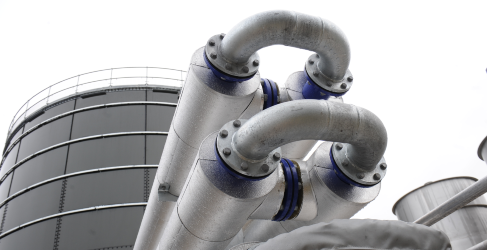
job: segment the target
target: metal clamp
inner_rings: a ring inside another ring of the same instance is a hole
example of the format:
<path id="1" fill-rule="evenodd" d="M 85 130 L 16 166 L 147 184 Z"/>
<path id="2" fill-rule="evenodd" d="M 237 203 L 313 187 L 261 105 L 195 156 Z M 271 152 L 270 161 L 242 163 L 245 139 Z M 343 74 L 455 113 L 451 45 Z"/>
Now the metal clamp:
<path id="1" fill-rule="evenodd" d="M 330 156 L 335 172 L 340 179 L 352 185 L 367 188 L 375 185 L 379 183 L 383 179 L 386 174 L 387 170 L 387 165 L 383 156 L 374 169 L 370 171 L 363 170 L 348 159 L 347 154 L 347 144 L 338 143 L 334 142 L 332 148 L 330 152 Z"/>
<path id="2" fill-rule="evenodd" d="M 210 38 L 205 47 L 205 60 L 208 66 L 213 72 L 213 73 L 219 77 L 223 80 L 232 81 L 244 81 L 250 79 L 257 73 L 259 66 L 259 57 L 257 53 L 252 54 L 248 61 L 242 64 L 238 64 L 227 61 L 223 56 L 220 51 L 220 44 L 224 37 L 224 33 L 219 35 L 216 35 Z"/>
<path id="3" fill-rule="evenodd" d="M 232 137 L 238 131 L 239 127 L 248 120 L 236 120 L 225 124 L 220 131 L 216 143 L 217 159 L 219 156 L 227 166 L 240 175 L 252 178 L 257 178 L 266 177 L 274 172 L 274 171 L 279 165 L 281 150 L 279 147 L 268 154 L 266 158 L 256 161 L 250 160 L 239 154 L 234 145 Z"/>

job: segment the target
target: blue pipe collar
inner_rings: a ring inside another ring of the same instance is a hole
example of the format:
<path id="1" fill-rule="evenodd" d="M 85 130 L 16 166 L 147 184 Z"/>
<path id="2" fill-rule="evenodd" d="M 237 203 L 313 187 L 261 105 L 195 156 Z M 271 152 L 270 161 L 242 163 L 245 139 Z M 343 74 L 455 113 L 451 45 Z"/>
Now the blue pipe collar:
<path id="1" fill-rule="evenodd" d="M 264 101 L 263 111 L 264 110 L 278 104 L 278 89 L 276 83 L 269 79 L 262 78 L 261 80 L 262 84 L 263 92 L 267 96 L 267 100 Z"/>
<path id="2" fill-rule="evenodd" d="M 282 158 L 281 162 L 283 169 L 286 185 L 286 186 L 282 203 L 282 209 L 274 216 L 273 221 L 284 221 L 290 218 L 294 212 L 298 202 L 299 192 L 299 178 L 297 170 L 295 166 L 292 161 L 288 159 Z"/>
<path id="3" fill-rule="evenodd" d="M 222 80 L 230 82 L 241 82 L 249 80 L 253 78 L 255 74 L 251 76 L 243 78 L 237 77 L 230 75 L 227 74 L 219 70 L 213 65 L 211 64 L 206 55 L 206 53 L 207 52 L 203 51 L 203 57 L 206 64 L 210 69 L 216 77 Z"/>
<path id="4" fill-rule="evenodd" d="M 237 172 L 232 169 L 224 162 L 219 153 L 217 149 L 216 143 L 215 141 L 214 153 L 215 151 L 216 158 L 218 162 L 222 169 L 232 176 L 236 178 L 241 180 L 254 181 L 258 181 L 262 180 L 266 178 L 272 174 L 272 172 L 268 175 L 261 177 L 251 177 L 243 175 Z"/>
<path id="5" fill-rule="evenodd" d="M 339 168 L 335 161 L 332 153 L 332 149 L 330 149 L 330 153 L 329 154 L 332 165 L 335 173 L 338 178 L 345 183 L 358 187 L 365 188 L 369 188 L 374 186 L 378 184 L 372 185 L 364 185 L 356 182 L 351 179 L 344 174 Z"/>
<path id="6" fill-rule="evenodd" d="M 331 97 L 338 97 L 342 96 L 348 92 L 340 93 L 336 93 L 328 91 L 322 88 L 315 83 L 309 76 L 305 69 L 303 72 L 306 77 L 307 81 L 304 85 L 302 90 L 302 94 L 305 99 L 310 99 L 327 100 Z"/>

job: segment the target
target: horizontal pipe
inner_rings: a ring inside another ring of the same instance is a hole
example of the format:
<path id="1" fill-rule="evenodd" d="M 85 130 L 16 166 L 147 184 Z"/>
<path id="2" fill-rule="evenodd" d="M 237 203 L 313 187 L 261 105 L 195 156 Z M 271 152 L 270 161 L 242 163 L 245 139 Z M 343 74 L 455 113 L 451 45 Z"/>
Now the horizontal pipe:
<path id="1" fill-rule="evenodd" d="M 426 214 L 419 218 L 413 223 L 422 224 L 427 226 L 431 226 L 457 210 L 463 207 L 474 200 L 482 195 L 487 192 L 487 177 L 484 177 L 475 183 L 454 196 Z"/>
<path id="2" fill-rule="evenodd" d="M 273 150 L 288 143 L 301 140 L 319 140 L 348 143 L 348 158 L 355 165 L 366 170 L 374 169 L 384 154 L 387 143 L 387 134 L 385 128 L 380 119 L 368 110 L 348 104 L 336 102 L 329 102 L 322 100 L 297 100 L 272 107 L 257 114 L 246 122 L 235 134 L 233 138 L 235 149 L 242 156 L 252 160 L 262 160 Z"/>
<path id="3" fill-rule="evenodd" d="M 291 11 L 275 10 L 256 14 L 245 19 L 236 25 L 226 34 L 220 45 L 220 51 L 224 59 L 229 62 L 236 64 L 242 64 L 248 62 L 251 56 L 260 49 L 273 45 L 279 44 L 308 50 L 316 52 L 320 58 L 318 65 L 319 70 L 326 76 L 332 80 L 339 81 L 343 79 L 347 71 L 350 60 L 350 50 L 348 42 L 344 34 L 336 25 L 329 21 L 318 17 Z"/>

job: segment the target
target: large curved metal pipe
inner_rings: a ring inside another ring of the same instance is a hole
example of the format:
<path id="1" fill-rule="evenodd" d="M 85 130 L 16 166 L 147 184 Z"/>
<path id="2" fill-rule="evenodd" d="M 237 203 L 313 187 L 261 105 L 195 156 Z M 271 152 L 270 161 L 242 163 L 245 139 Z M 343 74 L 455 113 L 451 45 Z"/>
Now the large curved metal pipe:
<path id="1" fill-rule="evenodd" d="M 245 19 L 232 28 L 225 36 L 220 45 L 220 51 L 225 61 L 235 64 L 243 64 L 249 61 L 252 55 L 260 49 L 269 46 L 279 44 L 308 50 L 316 52 L 319 56 L 318 67 L 321 72 L 331 80 L 335 81 L 339 81 L 343 79 L 349 66 L 350 58 L 350 51 L 348 42 L 344 34 L 336 25 L 329 21 L 318 17 L 291 11 L 277 10 L 259 13 Z"/>
<path id="2" fill-rule="evenodd" d="M 233 138 L 234 149 L 243 157 L 254 161 L 262 160 L 274 149 L 291 142 L 302 140 L 320 140 L 346 143 L 348 160 L 355 166 L 366 171 L 374 170 L 383 156 L 387 145 L 387 135 L 385 127 L 378 117 L 368 110 L 349 104 L 319 100 L 298 100 L 292 102 L 284 103 L 265 110 L 252 117 L 236 132 Z"/>

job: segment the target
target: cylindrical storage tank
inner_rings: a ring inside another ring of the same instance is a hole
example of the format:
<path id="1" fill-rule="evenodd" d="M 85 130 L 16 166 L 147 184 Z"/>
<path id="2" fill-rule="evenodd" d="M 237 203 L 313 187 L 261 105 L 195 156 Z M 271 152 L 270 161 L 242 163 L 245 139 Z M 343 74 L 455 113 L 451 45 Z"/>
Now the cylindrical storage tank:
<path id="1" fill-rule="evenodd" d="M 72 250 L 133 249 L 134 244 L 167 135 L 178 100 L 178 95 L 186 72 L 160 68 L 144 67 L 140 68 L 120 68 L 97 71 L 73 77 L 48 87 L 32 98 L 21 108 L 12 122 L 6 142 L 0 172 L 0 249 Z"/>
<path id="2" fill-rule="evenodd" d="M 409 222 L 413 222 L 477 181 L 477 179 L 472 177 L 453 177 L 432 182 L 428 182 L 423 186 L 412 191 L 405 195 L 396 202 L 392 210 L 399 220 Z M 463 250 L 473 246 L 487 239 L 487 202 L 484 196 L 481 196 L 464 207 L 460 209 L 436 223 L 432 227 L 447 234 L 452 244 L 453 250 Z"/>

